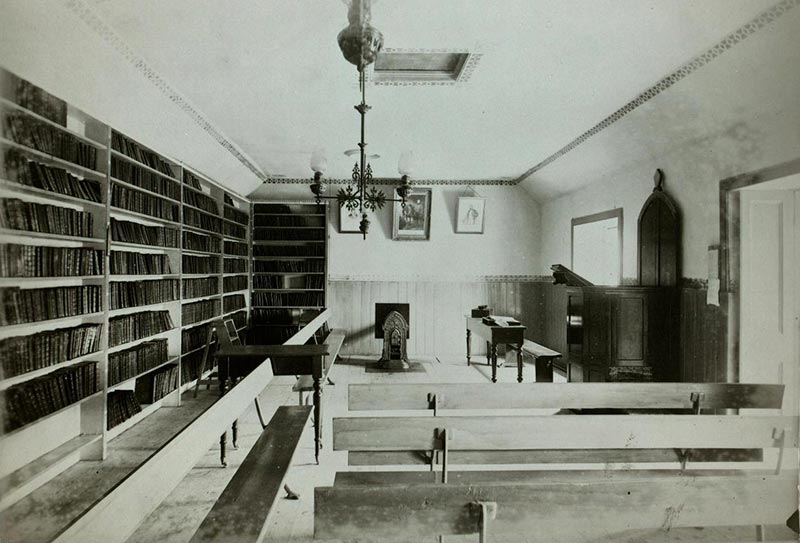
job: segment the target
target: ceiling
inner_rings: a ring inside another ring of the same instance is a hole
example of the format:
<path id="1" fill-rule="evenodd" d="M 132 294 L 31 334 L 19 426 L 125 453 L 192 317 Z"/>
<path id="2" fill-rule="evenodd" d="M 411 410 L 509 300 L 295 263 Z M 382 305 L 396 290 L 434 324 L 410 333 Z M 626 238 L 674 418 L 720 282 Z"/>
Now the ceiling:
<path id="1" fill-rule="evenodd" d="M 678 67 L 774 4 L 774 0 L 505 0 L 498 2 L 471 0 L 382 0 L 373 6 L 373 25 L 384 33 L 386 49 L 468 51 L 476 55 L 469 79 L 448 85 L 368 85 L 367 101 L 373 108 L 367 116 L 368 152 L 382 155 L 371 164 L 376 176 L 397 176 L 397 158 L 406 148 L 415 151 L 417 178 L 445 180 L 515 180 Z M 187 99 L 218 132 L 226 137 L 269 178 L 310 178 L 309 156 L 317 146 L 327 150 L 330 178 L 349 178 L 353 161 L 342 153 L 357 146 L 359 119 L 352 106 L 359 101 L 356 69 L 342 58 L 335 35 L 346 25 L 346 7 L 341 0 L 94 0 L 87 3 L 165 81 Z"/>

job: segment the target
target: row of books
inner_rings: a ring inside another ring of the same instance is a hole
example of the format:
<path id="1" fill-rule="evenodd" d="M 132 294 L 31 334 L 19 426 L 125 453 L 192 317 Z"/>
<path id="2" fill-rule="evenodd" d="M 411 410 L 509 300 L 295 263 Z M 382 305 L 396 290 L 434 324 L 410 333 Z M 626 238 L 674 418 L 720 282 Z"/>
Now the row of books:
<path id="1" fill-rule="evenodd" d="M 183 326 L 189 325 L 209 319 L 220 315 L 221 304 L 219 299 L 217 298 L 182 305 L 182 322 Z"/>
<path id="2" fill-rule="evenodd" d="M 219 257 L 213 256 L 183 255 L 182 258 L 183 262 L 183 266 L 182 270 L 184 274 L 215 274 L 219 273 Z"/>
<path id="3" fill-rule="evenodd" d="M 193 232 L 183 231 L 183 249 L 200 252 L 215 253 L 219 253 L 222 247 L 221 238 L 214 236 L 209 236 L 200 234 Z"/>
<path id="4" fill-rule="evenodd" d="M 23 185 L 28 186 L 93 202 L 101 202 L 101 186 L 99 182 L 89 179 L 84 179 L 77 177 L 65 169 L 42 164 L 27 157 L 17 149 L 11 148 L 6 150 L 4 158 L 4 163 L 7 179 Z"/>
<path id="5" fill-rule="evenodd" d="M 224 208 L 224 218 L 232 221 L 236 222 L 245 226 L 249 225 L 249 215 L 245 212 L 239 210 L 235 208 L 230 205 L 226 205 Z"/>
<path id="6" fill-rule="evenodd" d="M 33 289 L 6 288 L 0 289 L 0 326 L 28 323 L 98 312 L 102 311 L 102 287 L 97 285 L 85 285 L 85 286 Z"/>
<path id="7" fill-rule="evenodd" d="M 324 272 L 325 266 L 325 261 L 320 259 L 318 260 L 257 260 L 254 263 L 254 272 L 259 273 L 269 273 L 273 272 L 282 273 L 295 273 Z"/>
<path id="8" fill-rule="evenodd" d="M 184 207 L 183 214 L 183 223 L 188 226 L 202 229 L 211 232 L 217 233 L 221 231 L 221 221 L 219 217 L 215 217 L 204 212 L 201 212 L 192 208 Z"/>
<path id="9" fill-rule="evenodd" d="M 16 376 L 64 362 L 98 351 L 100 347 L 100 340 L 103 324 L 86 324 L 70 328 L 62 328 L 31 335 L 13 337 L 0 340 L 0 379 Z"/>
<path id="10" fill-rule="evenodd" d="M 300 316 L 296 310 L 281 308 L 274 309 L 266 308 L 253 308 L 251 311 L 251 318 L 254 325 L 271 324 L 291 324 L 296 323 L 296 316 Z"/>
<path id="11" fill-rule="evenodd" d="M 170 302 L 178 299 L 180 295 L 178 279 L 163 279 L 162 280 L 110 282 L 110 294 L 111 310 Z"/>
<path id="12" fill-rule="evenodd" d="M 277 275 L 264 275 L 261 274 L 253 276 L 253 289 L 267 289 L 272 288 L 277 289 L 284 288 L 288 288 L 285 283 L 285 276 Z"/>
<path id="13" fill-rule="evenodd" d="M 248 269 L 248 261 L 244 259 L 230 258 L 224 258 L 223 269 L 224 273 L 247 273 Z"/>
<path id="14" fill-rule="evenodd" d="M 325 257 L 325 248 L 323 244 L 309 244 L 307 245 L 253 245 L 253 256 L 258 257 Z"/>
<path id="15" fill-rule="evenodd" d="M 198 350 L 182 357 L 181 362 L 181 385 L 185 384 L 199 378 L 200 367 L 202 363 L 204 353 L 202 350 Z M 211 363 L 207 361 L 205 370 L 210 370 Z"/>
<path id="16" fill-rule="evenodd" d="M 223 235 L 239 239 L 246 239 L 247 235 L 247 230 L 245 227 L 233 224 L 229 222 L 223 222 Z"/>
<path id="17" fill-rule="evenodd" d="M 5 391 L 5 404 L 6 408 L 4 426 L 6 432 L 19 428 L 27 424 L 70 405 L 98 391 L 97 372 L 97 362 L 85 362 L 71 367 L 59 369 L 44 376 L 32 379 L 21 384 L 10 387 Z"/>
<path id="18" fill-rule="evenodd" d="M 217 201 L 210 196 L 204 193 L 184 187 L 183 192 L 183 203 L 214 215 L 219 215 L 219 207 Z"/>
<path id="19" fill-rule="evenodd" d="M 45 91 L 23 79 L 17 79 L 15 94 L 17 104 L 36 113 L 45 118 L 62 126 L 66 127 L 67 123 L 67 106 L 66 102 Z"/>
<path id="20" fill-rule="evenodd" d="M 19 199 L 1 199 L 0 204 L 0 227 L 9 229 L 83 237 L 93 237 L 93 218 L 91 213 L 79 211 L 69 208 L 24 201 Z"/>
<path id="21" fill-rule="evenodd" d="M 140 375 L 168 361 L 168 343 L 166 338 L 141 343 L 130 349 L 108 354 L 108 385 L 111 386 Z"/>
<path id="22" fill-rule="evenodd" d="M 305 288 L 310 289 L 325 289 L 325 275 L 308 275 L 304 277 L 305 283 Z"/>
<path id="23" fill-rule="evenodd" d="M 320 241 L 325 239 L 325 233 L 324 229 L 299 229 L 295 230 L 289 229 L 267 228 L 258 228 L 253 231 L 254 240 L 261 241 L 281 241 L 285 240 L 296 241 Z"/>
<path id="24" fill-rule="evenodd" d="M 230 292 L 234 292 L 248 289 L 248 278 L 245 274 L 240 276 L 236 276 L 226 277 L 223 280 L 223 292 L 227 293 Z"/>
<path id="25" fill-rule="evenodd" d="M 238 330 L 243 328 L 247 325 L 247 321 L 248 315 L 246 310 L 242 310 L 233 314 L 228 317 L 229 319 L 233 320 L 235 326 Z"/>
<path id="26" fill-rule="evenodd" d="M 225 240 L 224 245 L 224 255 L 243 256 L 248 256 L 248 244 L 246 243 Z"/>
<path id="27" fill-rule="evenodd" d="M 185 279 L 183 281 L 183 298 L 188 299 L 214 295 L 219 295 L 219 277 L 207 277 L 209 278 Z"/>
<path id="28" fill-rule="evenodd" d="M 263 327 L 258 329 L 258 339 L 266 344 L 281 344 L 293 336 L 299 330 L 298 326 L 285 326 L 277 327 L 272 326 L 268 327 Z"/>
<path id="29" fill-rule="evenodd" d="M 182 341 L 181 344 L 183 353 L 188 353 L 194 350 L 205 346 L 208 336 L 208 331 L 209 325 L 203 325 L 184 330 L 182 332 L 181 337 Z"/>
<path id="30" fill-rule="evenodd" d="M 102 275 L 104 271 L 104 250 L 78 247 L 56 247 L 10 244 L 0 244 L 0 277 L 50 277 Z"/>
<path id="31" fill-rule="evenodd" d="M 156 153 L 143 147 L 134 141 L 113 130 L 111 143 L 113 149 L 168 176 L 174 177 L 170 164 Z"/>
<path id="32" fill-rule="evenodd" d="M 287 204 L 265 203 L 258 203 L 254 205 L 254 213 L 259 214 L 324 214 L 325 210 L 324 205 L 310 204 Z"/>
<path id="33" fill-rule="evenodd" d="M 324 298 L 323 293 L 315 292 L 254 292 L 252 296 L 252 306 L 285 306 L 308 307 L 321 307 L 324 303 Z"/>
<path id="34" fill-rule="evenodd" d="M 325 216 L 306 216 L 284 215 L 257 215 L 254 220 L 254 227 L 325 227 Z"/>
<path id="35" fill-rule="evenodd" d="M 236 294 L 234 295 L 228 295 L 223 298 L 223 313 L 229 313 L 237 310 L 246 308 L 246 302 L 244 294 Z"/>
<path id="36" fill-rule="evenodd" d="M 174 324 L 168 310 L 164 310 L 140 312 L 116 317 L 109 318 L 109 346 L 113 347 L 165 332 L 174 328 Z"/>
<path id="37" fill-rule="evenodd" d="M 184 169 L 183 172 L 183 183 L 196 189 L 201 190 L 202 188 L 200 180 L 193 174 L 189 171 Z"/>
<path id="38" fill-rule="evenodd" d="M 165 220 L 176 222 L 179 220 L 179 205 L 159 197 L 135 190 L 131 190 L 116 183 L 112 183 L 111 205 L 115 207 Z"/>
<path id="39" fill-rule="evenodd" d="M 127 221 L 122 221 L 112 218 L 111 221 L 111 228 L 112 240 L 120 242 L 140 244 L 160 247 L 177 248 L 179 240 L 179 233 L 178 229 L 155 226 L 146 226 L 140 223 Z"/>
<path id="40" fill-rule="evenodd" d="M 107 429 L 110 429 L 122 423 L 141 411 L 141 406 L 137 400 L 133 390 L 116 390 L 108 392 L 107 399 Z"/>
<path id="41" fill-rule="evenodd" d="M 181 195 L 179 183 L 170 179 L 165 178 L 151 171 L 145 169 L 115 156 L 111 156 L 111 168 L 110 175 L 114 178 L 176 201 L 180 201 Z"/>
<path id="42" fill-rule="evenodd" d="M 165 397 L 177 388 L 178 384 L 178 368 L 177 364 L 171 364 L 148 374 L 144 375 L 136 380 L 135 389 L 135 395 L 140 404 L 151 404 Z"/>
<path id="43" fill-rule="evenodd" d="M 174 273 L 168 256 L 163 254 L 137 253 L 121 251 L 111 251 L 110 256 L 110 273 L 113 275 L 165 275 Z"/>
<path id="44" fill-rule="evenodd" d="M 97 171 L 97 147 L 84 142 L 74 135 L 59 129 L 43 121 L 29 117 L 24 114 L 15 114 L 5 113 L 5 125 L 7 133 L 12 141 L 41 152 Z"/>

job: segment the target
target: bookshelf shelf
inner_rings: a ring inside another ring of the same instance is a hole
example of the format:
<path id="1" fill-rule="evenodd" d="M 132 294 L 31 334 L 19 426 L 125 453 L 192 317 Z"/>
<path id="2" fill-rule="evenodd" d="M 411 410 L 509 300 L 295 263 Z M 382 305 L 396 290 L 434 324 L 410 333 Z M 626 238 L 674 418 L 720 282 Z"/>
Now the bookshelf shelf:
<path id="1" fill-rule="evenodd" d="M 108 347 L 107 353 L 110 354 L 128 349 L 145 342 L 168 337 L 170 335 L 179 329 L 177 328 L 174 328 L 153 334 L 150 334 L 134 340 L 117 345 Z"/>
<path id="2" fill-rule="evenodd" d="M 253 292 L 324 292 L 326 289 L 318 288 L 252 288 Z"/>
<path id="3" fill-rule="evenodd" d="M 138 191 L 167 201 L 173 204 L 180 204 L 180 201 L 159 193 L 122 180 L 112 176 L 109 176 L 110 181 L 128 189 Z"/>
<path id="4" fill-rule="evenodd" d="M 160 309 L 169 304 L 175 304 L 180 303 L 180 299 L 178 298 L 173 300 L 165 302 L 161 302 L 150 304 L 146 304 L 132 307 L 112 309 L 109 309 L 109 316 L 112 317 L 145 311 L 150 311 Z"/>
<path id="5" fill-rule="evenodd" d="M 179 279 L 181 275 L 175 274 L 169 274 L 165 275 L 161 274 L 148 274 L 128 275 L 124 275 L 111 274 L 109 280 L 117 282 L 132 281 L 144 280 L 167 279 Z M 182 276 L 186 278 L 186 275 Z"/>
<path id="6" fill-rule="evenodd" d="M 182 250 L 177 247 L 164 247 L 160 246 L 118 241 L 111 241 L 111 249 L 123 249 L 127 248 L 141 250 L 149 250 L 152 252 L 160 252 L 169 251 L 178 252 Z"/>
<path id="7" fill-rule="evenodd" d="M 220 314 L 194 323 L 183 324 L 182 329 L 185 330 L 207 324 L 215 320 L 216 319 L 220 318 Z"/>
<path id="8" fill-rule="evenodd" d="M 0 146 L 4 146 L 15 149 L 27 154 L 32 157 L 43 160 L 52 165 L 62 167 L 78 174 L 86 176 L 96 180 L 101 180 L 105 181 L 106 176 L 104 171 L 100 169 L 92 169 L 61 158 L 48 153 L 43 152 L 8 139 L 4 137 L 0 137 Z M 103 162 L 98 159 L 98 163 Z"/>
<path id="9" fill-rule="evenodd" d="M 25 382 L 34 378 L 43 376 L 59 369 L 67 367 L 102 356 L 102 351 L 94 351 L 94 352 L 56 364 L 31 371 L 18 375 L 0 380 L 0 390 L 4 390 L 12 386 Z"/>
<path id="10" fill-rule="evenodd" d="M 185 304 L 190 303 L 217 298 L 219 298 L 223 295 L 220 293 L 206 295 L 194 297 L 183 297 L 181 301 Z"/>
<path id="11" fill-rule="evenodd" d="M 149 226 L 157 226 L 162 225 L 176 228 L 180 226 L 179 223 L 169 220 L 137 212 L 114 206 L 110 206 L 111 213 L 113 217 L 125 220 L 133 219 L 147 222 Z"/>
<path id="12" fill-rule="evenodd" d="M 17 336 L 26 335 L 31 335 L 36 333 L 53 329 L 74 326 L 88 322 L 94 322 L 104 317 L 104 312 L 95 312 L 80 315 L 39 321 L 34 322 L 9 325 L 0 327 L 0 339 Z"/>
<path id="13" fill-rule="evenodd" d="M 25 288 L 54 288 L 66 286 L 80 286 L 84 284 L 95 284 L 98 282 L 103 282 L 106 278 L 102 275 L 92 275 L 88 276 L 60 276 L 38 277 L 0 277 L 0 288 L 18 287 Z"/>
<path id="14" fill-rule="evenodd" d="M 96 202 L 81 198 L 18 183 L 0 177 L 0 189 L 5 191 L 18 192 L 24 194 L 28 194 L 53 200 L 53 201 L 60 202 L 104 210 L 107 204 L 101 202 Z"/>
<path id="15" fill-rule="evenodd" d="M 220 233 L 198 227 L 188 225 L 184 223 L 183 226 L 183 230 L 193 232 L 207 236 L 222 237 Z M 213 215 L 208 214 L 208 215 L 213 217 Z"/>
<path id="16" fill-rule="evenodd" d="M 126 386 L 132 384 L 137 379 L 164 367 L 179 361 L 180 356 L 174 356 L 165 361 L 134 376 L 113 384 L 109 384 L 106 391 L 111 391 L 126 388 Z"/>
<path id="17" fill-rule="evenodd" d="M 103 395 L 102 389 L 83 398 L 61 408 L 36 419 L 27 424 L 3 434 L 2 438 L 6 439 L 19 433 L 23 432 L 36 425 L 48 419 L 53 418 L 68 410 L 74 409 L 82 404 L 86 403 Z"/>
<path id="18" fill-rule="evenodd" d="M 99 238 L 84 237 L 64 235 L 29 231 L 4 228 L 0 228 L 0 236 L 5 237 L 17 237 L 39 239 L 57 240 L 73 242 L 79 242 L 82 244 L 93 244 L 91 245 L 105 244 L 106 240 Z M 17 243 L 23 243 L 22 241 Z"/>

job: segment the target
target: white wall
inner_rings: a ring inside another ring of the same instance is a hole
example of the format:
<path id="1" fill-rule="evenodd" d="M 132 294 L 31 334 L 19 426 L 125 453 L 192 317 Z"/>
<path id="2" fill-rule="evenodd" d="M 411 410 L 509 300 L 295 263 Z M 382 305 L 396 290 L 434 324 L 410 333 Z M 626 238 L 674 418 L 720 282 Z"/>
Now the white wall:
<path id="1" fill-rule="evenodd" d="M 653 185 L 653 175 L 656 168 L 664 170 L 666 189 L 679 205 L 683 219 L 683 277 L 706 278 L 708 245 L 719 243 L 719 181 L 728 177 L 788 161 L 800 157 L 800 17 L 800 9 L 793 9 L 773 24 L 762 29 L 542 170 L 523 183 L 542 203 L 543 234 L 541 242 L 540 273 L 545 273 L 552 263 L 570 263 L 570 218 L 621 207 L 624 211 L 623 254 L 623 277 L 629 278 L 637 276 L 636 234 L 638 214 Z M 566 195 L 557 195 L 560 186 L 584 185 Z M 621 105 L 632 97 L 619 97 Z"/>

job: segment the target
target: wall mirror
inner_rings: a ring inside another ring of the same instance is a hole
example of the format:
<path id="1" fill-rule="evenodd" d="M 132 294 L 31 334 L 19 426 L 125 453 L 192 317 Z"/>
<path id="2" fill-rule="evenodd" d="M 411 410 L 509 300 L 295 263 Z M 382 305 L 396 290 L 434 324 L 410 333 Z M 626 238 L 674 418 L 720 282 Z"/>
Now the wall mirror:
<path id="1" fill-rule="evenodd" d="M 621 207 L 612 210 L 572 219 L 571 236 L 571 269 L 576 273 L 597 285 L 620 286 L 622 278 L 622 249 L 623 211 Z"/>

